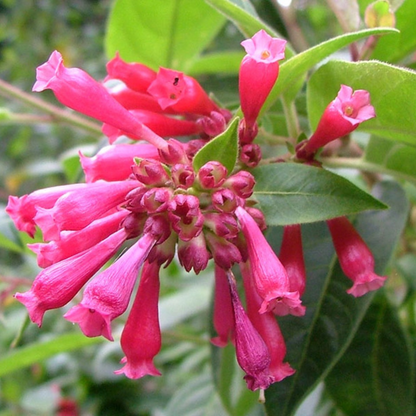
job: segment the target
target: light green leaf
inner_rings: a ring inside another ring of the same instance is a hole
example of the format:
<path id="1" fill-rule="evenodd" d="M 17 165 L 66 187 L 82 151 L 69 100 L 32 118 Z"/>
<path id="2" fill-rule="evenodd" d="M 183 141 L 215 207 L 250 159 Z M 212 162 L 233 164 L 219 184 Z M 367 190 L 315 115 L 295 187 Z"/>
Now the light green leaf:
<path id="1" fill-rule="evenodd" d="M 244 56 L 243 50 L 239 51 L 223 51 L 204 55 L 194 62 L 188 71 L 188 74 L 194 76 L 202 74 L 214 74 L 219 73 L 235 75 L 238 74 L 241 63 Z"/>
<path id="2" fill-rule="evenodd" d="M 89 338 L 80 333 L 69 333 L 67 334 L 61 335 L 48 340 L 30 344 L 30 345 L 14 349 L 0 358 L 0 377 L 15 371 L 40 362 L 51 357 L 56 354 L 64 352 L 71 351 L 91 345 L 97 344 L 103 342 L 105 339 L 101 337 Z"/>
<path id="3" fill-rule="evenodd" d="M 365 157 L 366 161 L 380 167 L 380 171 L 384 173 L 389 173 L 403 179 L 411 181 L 416 181 L 416 166 L 415 162 L 416 158 L 416 148 L 400 143 L 396 143 L 390 140 L 385 139 L 376 136 L 372 136 L 366 148 Z"/>
<path id="4" fill-rule="evenodd" d="M 234 168 L 238 154 L 238 137 L 237 132 L 239 121 L 238 117 L 233 120 L 225 131 L 210 141 L 202 148 L 198 151 L 193 160 L 193 166 L 195 171 L 198 171 L 206 163 L 210 161 L 217 161 L 227 168 L 228 174 L 231 174 Z"/>
<path id="5" fill-rule="evenodd" d="M 304 254 L 307 271 L 307 284 L 303 299 L 307 311 L 305 316 L 301 318 L 289 316 L 280 318 L 279 322 L 287 344 L 287 360 L 297 372 L 281 382 L 272 385 L 266 392 L 266 408 L 268 416 L 292 416 L 302 401 L 326 376 L 345 352 L 360 324 L 373 297 L 371 293 L 359 298 L 349 295 L 345 292 L 353 283 L 344 275 L 334 257 L 334 252 L 330 236 L 324 222 L 302 226 Z M 407 219 L 408 211 L 408 204 L 406 196 L 402 188 L 394 182 L 381 182 L 374 189 L 374 196 L 391 206 L 390 210 L 363 213 L 358 216 L 355 222 L 355 227 L 374 254 L 377 274 L 382 274 L 397 244 Z M 269 232 L 269 236 L 273 237 L 274 232 Z M 368 415 L 364 411 L 360 415 Z"/>
<path id="6" fill-rule="evenodd" d="M 358 129 L 393 140 L 416 146 L 416 117 L 414 117 L 414 108 L 416 108 L 416 91 L 414 87 L 416 82 L 416 72 L 379 62 L 369 61 L 356 63 L 337 61 L 330 61 L 317 70 L 312 76 L 308 84 L 307 98 L 310 122 L 312 129 L 316 126 L 325 108 L 336 96 L 340 88 L 340 84 L 346 84 L 354 89 L 364 89 L 369 91 L 371 95 L 371 102 L 376 112 L 376 117 L 361 124 Z"/>
<path id="7" fill-rule="evenodd" d="M 337 406 L 348 416 L 359 416 L 364 414 L 368 416 L 412 416 L 414 407 L 414 363 L 413 354 L 407 334 L 401 324 L 396 310 L 389 304 L 385 294 L 380 292 L 370 307 L 359 328 L 351 345 L 326 379 L 326 386 Z M 356 394 L 359 390 L 360 394 Z"/>
<path id="8" fill-rule="evenodd" d="M 261 209 L 266 217 L 267 225 L 281 225 L 319 221 L 339 216 L 357 213 L 369 209 L 383 209 L 387 207 L 360 189 L 344 178 L 326 170 L 306 165 L 287 163 L 278 163 L 257 168 L 253 171 L 256 181 L 254 196 L 259 202 Z"/>
<path id="9" fill-rule="evenodd" d="M 114 5 L 109 18 L 107 34 L 105 41 L 107 57 L 113 58 L 117 50 L 125 61 L 137 61 L 156 69 L 160 66 L 172 68 L 186 72 L 194 60 L 205 48 L 217 34 L 225 22 L 225 18 L 201 0 L 117 0 Z"/>
<path id="10" fill-rule="evenodd" d="M 296 83 L 300 77 L 304 76 L 310 69 L 335 52 L 360 39 L 373 35 L 381 35 L 394 33 L 398 34 L 397 30 L 390 28 L 377 28 L 375 29 L 368 29 L 356 32 L 344 34 L 324 42 L 296 55 L 282 63 L 278 79 L 263 107 L 262 111 L 267 110 L 282 93 L 289 94 L 293 99 L 300 88 L 299 83 Z"/>

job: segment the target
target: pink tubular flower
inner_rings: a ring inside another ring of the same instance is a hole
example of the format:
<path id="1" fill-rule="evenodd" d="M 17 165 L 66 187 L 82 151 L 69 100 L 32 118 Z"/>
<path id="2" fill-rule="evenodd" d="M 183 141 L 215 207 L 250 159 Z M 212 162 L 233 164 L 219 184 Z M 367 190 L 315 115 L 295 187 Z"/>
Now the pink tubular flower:
<path id="1" fill-rule="evenodd" d="M 215 283 L 214 306 L 213 324 L 218 336 L 211 339 L 211 343 L 219 347 L 225 347 L 228 343 L 230 341 L 234 343 L 234 334 L 235 324 L 234 315 L 231 298 L 230 289 L 226 272 L 221 267 L 215 266 Z"/>
<path id="2" fill-rule="evenodd" d="M 158 238 L 150 234 L 146 234 L 114 263 L 103 272 L 97 276 L 86 286 L 82 300 L 80 304 L 74 307 L 64 315 L 64 318 L 72 322 L 79 324 L 82 331 L 87 337 L 93 337 L 102 335 L 106 338 L 112 341 L 111 328 L 111 321 L 126 311 L 138 273 L 149 253 Z"/>
<path id="3" fill-rule="evenodd" d="M 275 254 L 252 217 L 241 207 L 237 207 L 235 213 L 240 223 L 241 229 L 246 240 L 248 254 L 252 269 L 252 273 L 257 291 L 263 300 L 259 313 L 263 313 L 272 311 L 278 315 L 285 315 L 289 313 L 299 316 L 305 313 L 304 309 L 301 305 L 298 291 L 291 292 L 288 275 L 285 269 Z"/>
<path id="4" fill-rule="evenodd" d="M 123 220 L 130 212 L 126 210 L 121 210 L 102 218 L 98 219 L 79 231 L 65 231 L 61 232 L 58 240 L 47 243 L 42 243 L 28 244 L 28 247 L 37 254 L 37 259 L 39 267 L 45 268 L 66 258 L 71 257 L 81 252 L 90 248 L 117 231 L 120 227 Z"/>
<path id="5" fill-rule="evenodd" d="M 126 239 L 128 235 L 124 229 L 121 229 L 93 247 L 74 256 L 61 261 L 45 269 L 36 277 L 30 290 L 24 293 L 16 293 L 15 298 L 25 305 L 29 313 L 30 319 L 39 326 L 41 326 L 44 313 L 48 310 L 62 307 L 72 300 L 82 287 L 117 251 Z"/>
<path id="6" fill-rule="evenodd" d="M 295 372 L 288 363 L 283 363 L 286 353 L 286 345 L 278 324 L 273 313 L 269 312 L 262 314 L 258 312 L 262 302 L 254 286 L 249 263 L 241 263 L 240 266 L 243 278 L 246 296 L 247 310 L 248 317 L 265 342 L 268 348 L 270 354 L 271 360 L 269 371 L 273 378 L 273 382 L 278 382 L 291 375 Z"/>
<path id="7" fill-rule="evenodd" d="M 365 90 L 356 90 L 354 93 L 351 87 L 342 84 L 337 96 L 326 108 L 313 135 L 306 141 L 299 144 L 297 150 L 297 157 L 303 159 L 309 159 L 319 148 L 336 139 L 344 136 L 352 132 L 363 122 L 375 117 L 375 111 L 373 107 L 370 103 L 370 93 Z"/>
<path id="8" fill-rule="evenodd" d="M 162 137 L 169 137 L 193 135 L 201 131 L 200 127 L 193 121 L 186 120 L 170 117 L 166 115 L 151 111 L 138 109 L 130 111 L 138 121 L 142 123 L 150 129 L 156 134 Z M 129 136 L 132 139 L 137 140 L 141 138 L 130 134 L 114 127 L 112 125 L 104 124 L 102 131 L 109 139 L 109 143 L 114 143 L 120 136 L 125 135 Z"/>
<path id="9" fill-rule="evenodd" d="M 232 304 L 235 322 L 235 341 L 237 360 L 240 366 L 246 374 L 245 378 L 248 388 L 254 391 L 258 389 L 267 389 L 272 382 L 273 384 L 273 378 L 270 373 L 269 368 L 271 361 L 270 353 L 264 341 L 248 317 L 241 303 L 237 290 L 235 281 L 230 270 L 227 274 L 230 287 Z"/>
<path id="10" fill-rule="evenodd" d="M 362 296 L 368 292 L 379 289 L 384 283 L 387 277 L 379 276 L 374 273 L 374 259 L 370 250 L 353 226 L 346 217 L 339 217 L 327 221 L 337 255 L 342 269 L 346 276 L 352 280 L 354 285 L 346 292 L 356 297 Z"/>
<path id="11" fill-rule="evenodd" d="M 239 78 L 239 88 L 241 107 L 244 117 L 243 122 L 244 130 L 238 134 L 244 143 L 250 143 L 255 138 L 255 126 L 256 120 L 265 101 L 277 79 L 279 71 L 279 65 L 278 61 L 284 59 L 284 52 L 286 41 L 281 39 L 273 38 L 263 30 L 259 30 L 251 39 L 246 40 L 241 43 L 247 53 L 242 62 L 240 67 Z"/>
<path id="12" fill-rule="evenodd" d="M 69 230 L 80 230 L 112 209 L 114 209 L 124 201 L 128 192 L 140 185 L 135 181 L 123 181 L 119 182 L 97 182 L 79 190 L 66 193 L 57 200 L 53 208 L 47 209 L 39 208 L 35 218 L 35 223 L 42 229 L 45 240 L 58 240 L 60 231 Z"/>
<path id="13" fill-rule="evenodd" d="M 158 376 L 162 374 L 155 367 L 153 363 L 153 358 L 159 351 L 161 347 L 161 337 L 158 314 L 159 282 L 159 266 L 156 262 L 152 263 L 145 262 L 138 291 L 131 310 L 121 336 L 121 346 L 126 356 L 120 361 L 126 365 L 122 368 L 114 373 L 119 374 L 123 374 L 132 379 L 136 379 L 148 375 Z"/>
<path id="14" fill-rule="evenodd" d="M 156 77 L 156 72 L 150 68 L 143 64 L 137 63 L 128 63 L 122 60 L 117 52 L 115 57 L 108 62 L 106 66 L 108 75 L 106 79 L 117 79 L 123 81 L 126 86 L 138 92 L 146 92 L 149 85 L 153 82 Z"/>
<path id="15" fill-rule="evenodd" d="M 169 108 L 177 113 L 184 113 L 197 114 L 209 116 L 212 111 L 220 111 L 217 106 L 208 96 L 201 86 L 195 79 L 180 72 L 164 68 L 160 68 L 156 78 L 148 88 L 148 93 L 155 97 L 163 110 Z"/>
<path id="16" fill-rule="evenodd" d="M 290 291 L 294 292 L 298 290 L 300 297 L 304 293 L 306 284 L 306 275 L 302 244 L 301 228 L 300 224 L 294 224 L 285 226 L 283 236 L 279 257 L 280 260 L 287 272 L 289 279 Z"/>
<path id="17" fill-rule="evenodd" d="M 14 222 L 17 229 L 26 233 L 33 238 L 36 231 L 36 224 L 34 220 L 38 207 L 47 209 L 52 207 L 61 196 L 69 192 L 85 188 L 87 184 L 73 184 L 71 185 L 65 185 L 47 188 L 35 191 L 28 195 L 24 195 L 21 197 L 9 196 L 8 204 L 6 208 L 6 211 Z"/>
<path id="18" fill-rule="evenodd" d="M 111 181 L 119 181 L 128 179 L 132 172 L 131 168 L 134 163 L 134 158 L 150 159 L 159 160 L 157 148 L 149 144 L 140 143 L 138 144 L 120 144 L 112 146 L 107 146 L 103 148 L 93 157 L 89 158 L 80 153 L 81 164 L 85 174 L 86 182 L 89 183 L 100 180 Z"/>
<path id="19" fill-rule="evenodd" d="M 85 72 L 78 68 L 66 68 L 63 64 L 63 60 L 60 52 L 54 51 L 47 62 L 37 68 L 37 80 L 33 87 L 33 91 L 39 92 L 47 89 L 51 89 L 59 101 L 66 106 L 72 109 L 120 129 L 134 136 L 145 140 L 159 148 L 163 148 L 165 145 L 164 140 L 138 121 L 135 117 L 113 98 L 103 85 L 97 82 Z"/>

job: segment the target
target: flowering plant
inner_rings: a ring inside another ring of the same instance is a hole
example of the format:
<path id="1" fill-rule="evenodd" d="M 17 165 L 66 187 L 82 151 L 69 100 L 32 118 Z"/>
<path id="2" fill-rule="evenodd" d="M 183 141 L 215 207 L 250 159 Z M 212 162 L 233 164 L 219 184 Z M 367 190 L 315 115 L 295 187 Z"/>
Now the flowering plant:
<path id="1" fill-rule="evenodd" d="M 336 5 L 331 6 L 347 32 L 296 54 L 289 32 L 287 39 L 257 17 L 254 11 L 227 0 L 194 1 L 169 16 L 178 36 L 168 48 L 161 41 L 136 52 L 134 42 L 143 44 L 148 24 L 136 21 L 152 3 L 117 0 L 110 16 L 106 46 L 109 57 L 104 78 L 97 80 L 83 69 L 67 64 L 64 54 L 56 50 L 37 69 L 33 92 L 52 91 L 58 102 L 93 121 L 42 107 L 56 118 L 96 132 L 103 142 L 93 153 L 79 148 L 73 160 L 82 173 L 80 180 L 34 189 L 20 196 L 9 195 L 5 209 L 16 230 L 15 235 L 35 253 L 39 272 L 28 288 L 12 284 L 3 291 L 25 306 L 31 321 L 42 327 L 53 309 L 80 328 L 70 330 L 77 348 L 103 339 L 117 341 L 119 360 L 110 373 L 139 382 L 166 373 L 169 362 L 158 361 L 165 349 L 163 340 L 170 312 L 162 309 L 167 283 L 176 277 L 195 296 L 206 286 L 212 293 L 212 303 L 206 289 L 202 309 L 185 306 L 192 296 L 179 296 L 187 317 L 195 317 L 202 311 L 211 316 L 211 330 L 198 328 L 195 337 L 210 350 L 213 374 L 208 383 L 222 414 L 292 415 L 302 403 L 315 399 L 315 415 L 329 393 L 331 408 L 353 415 L 384 406 L 389 414 L 400 408 L 401 414 L 411 414 L 413 387 L 403 390 L 406 381 L 413 385 L 413 353 L 383 286 L 394 285 L 387 267 L 404 228 L 408 210 L 408 196 L 397 180 L 414 181 L 412 169 L 390 161 L 391 142 L 408 150 L 414 141 L 414 125 L 394 110 L 382 79 L 394 79 L 400 85 L 411 85 L 416 75 L 410 70 L 383 62 L 389 60 L 382 43 L 398 30 L 375 23 L 373 19 L 394 14 L 379 1 L 365 8 L 366 30 L 343 19 Z M 361 341 L 368 338 L 367 348 L 376 350 L 378 336 L 388 345 L 388 332 L 377 319 L 384 319 L 396 336 L 390 354 L 408 358 L 410 365 L 397 358 L 388 370 L 393 380 L 400 378 L 401 406 L 370 395 L 357 404 L 355 397 L 345 397 L 344 389 L 353 390 L 357 382 L 392 390 L 392 382 L 373 362 L 387 359 L 387 351 L 374 351 L 363 359 L 362 373 L 349 376 L 348 365 L 357 358 Z M 229 52 L 202 53 L 229 19 L 238 26 L 244 38 L 231 60 Z M 203 87 L 203 78 L 210 75 L 227 85 L 227 70 L 238 86 L 230 103 L 221 96 L 221 88 Z M 415 97 L 408 87 L 394 89 L 394 103 L 403 105 Z M 350 50 L 345 59 L 321 63 L 333 53 L 349 46 Z M 204 12 L 199 27 L 187 14 Z M 20 352 L 15 350 L 2 360 L 6 367 Z M 170 414 L 185 414 L 179 404 L 171 404 Z M 137 38 L 125 40 L 131 26 L 137 27 Z M 305 101 L 309 125 L 302 120 L 302 105 Z M 14 89 L 6 84 L 1 91 L 10 94 Z M 340 168 L 354 168 L 354 175 Z M 190 394 L 196 391 L 191 379 Z M 167 50 L 172 59 L 162 58 Z M 279 17 L 287 10 L 281 5 Z M 203 409 L 211 407 L 207 398 Z"/>

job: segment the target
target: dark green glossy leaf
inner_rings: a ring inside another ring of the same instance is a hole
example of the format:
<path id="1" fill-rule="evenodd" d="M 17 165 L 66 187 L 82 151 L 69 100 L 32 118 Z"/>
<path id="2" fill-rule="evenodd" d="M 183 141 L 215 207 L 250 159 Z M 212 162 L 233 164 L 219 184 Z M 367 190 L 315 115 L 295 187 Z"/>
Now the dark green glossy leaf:
<path id="1" fill-rule="evenodd" d="M 416 119 L 413 114 L 416 106 L 416 91 L 414 87 L 416 82 L 416 72 L 379 62 L 369 61 L 356 63 L 336 61 L 330 61 L 317 70 L 312 76 L 308 84 L 307 97 L 310 123 L 312 128 L 316 126 L 325 108 L 337 95 L 341 84 L 346 84 L 354 89 L 364 89 L 369 91 L 371 95 L 371 102 L 375 109 L 377 117 L 361 124 L 358 129 L 364 131 L 393 140 L 416 146 Z"/>
<path id="2" fill-rule="evenodd" d="M 201 74 L 214 74 L 218 73 L 225 74 L 230 74 L 234 75 L 238 74 L 241 63 L 244 56 L 243 50 L 239 51 L 226 51 L 207 54 L 200 57 L 193 64 L 191 68 L 189 68 L 188 74 L 193 76 Z"/>
<path id="3" fill-rule="evenodd" d="M 210 161 L 218 161 L 227 168 L 228 174 L 230 174 L 234 168 L 238 154 L 238 138 L 237 131 L 239 122 L 239 118 L 235 118 L 230 124 L 226 130 L 218 136 L 207 143 L 203 148 L 198 151 L 193 160 L 193 166 L 196 172 L 206 163 Z"/>
<path id="4" fill-rule="evenodd" d="M 385 295 L 382 291 L 375 298 L 360 326 L 351 345 L 326 379 L 326 386 L 337 406 L 348 416 L 359 416 L 364 414 L 368 416 L 413 416 L 414 386 L 414 364 L 413 355 L 407 335 L 402 327 L 395 309 L 389 304 Z"/>
<path id="5" fill-rule="evenodd" d="M 193 60 L 211 41 L 219 31 L 225 22 L 225 18 L 201 0 L 116 0 L 110 15 L 105 43 L 107 55 L 112 58 L 118 50 L 123 60 L 141 62 L 155 69 L 161 66 L 184 71 L 191 65 Z"/>
<path id="6" fill-rule="evenodd" d="M 334 251 L 328 230 L 324 223 L 302 226 L 305 260 L 307 271 L 307 285 L 303 300 L 307 308 L 306 316 L 300 318 L 289 316 L 278 319 L 287 343 L 287 361 L 296 369 L 296 373 L 282 381 L 271 386 L 266 392 L 266 408 L 268 416 L 292 416 L 304 398 L 317 384 L 321 382 L 345 352 L 360 324 L 373 297 L 371 293 L 357 299 L 345 292 L 352 285 L 350 280 L 343 274 L 334 256 Z M 408 214 L 408 203 L 404 192 L 400 186 L 393 182 L 383 182 L 374 187 L 374 196 L 391 206 L 390 210 L 362 213 L 357 218 L 355 226 L 374 254 L 377 273 L 382 274 L 397 244 Z"/>
<path id="7" fill-rule="evenodd" d="M 278 163 L 257 168 L 253 171 L 256 181 L 254 196 L 259 202 L 266 219 L 268 225 L 282 225 L 298 223 L 305 223 L 323 220 L 344 215 L 353 214 L 370 209 L 382 209 L 386 207 L 370 195 L 360 189 L 344 178 L 324 169 L 305 165 L 288 163 Z"/>

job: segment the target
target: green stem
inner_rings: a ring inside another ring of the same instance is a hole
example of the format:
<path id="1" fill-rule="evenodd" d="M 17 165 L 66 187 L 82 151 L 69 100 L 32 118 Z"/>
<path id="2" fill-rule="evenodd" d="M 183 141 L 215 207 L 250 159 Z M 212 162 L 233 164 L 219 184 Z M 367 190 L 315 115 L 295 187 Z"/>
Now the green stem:
<path id="1" fill-rule="evenodd" d="M 376 173 L 389 175 L 394 177 L 398 179 L 408 181 L 416 184 L 416 179 L 414 176 L 401 172 L 394 170 L 389 169 L 381 165 L 376 164 L 368 162 L 361 158 L 320 158 L 320 160 L 324 166 L 332 168 L 350 168 Z"/>
<path id="2" fill-rule="evenodd" d="M 282 102 L 288 131 L 288 135 L 292 140 L 292 145 L 296 147 L 296 141 L 299 136 L 300 130 L 297 113 L 295 105 L 293 101 L 287 101 L 283 96 Z"/>
<path id="3" fill-rule="evenodd" d="M 60 121 L 82 129 L 93 135 L 98 137 L 102 135 L 100 125 L 97 124 L 77 115 L 73 114 L 54 105 L 48 103 L 41 99 L 35 97 L 31 94 L 29 94 L 19 89 L 0 79 L 0 94 L 8 98 L 12 97 L 30 106 L 38 109 L 50 115 L 51 116 L 50 121 Z"/>

